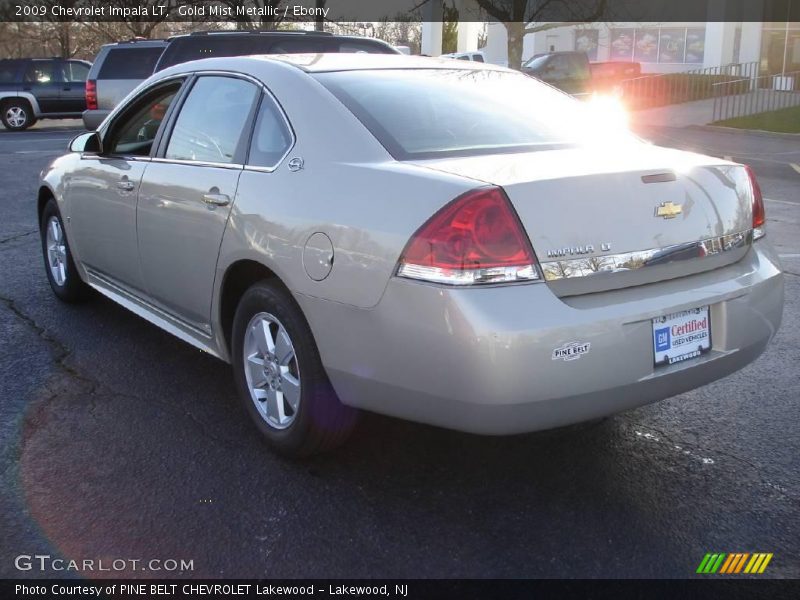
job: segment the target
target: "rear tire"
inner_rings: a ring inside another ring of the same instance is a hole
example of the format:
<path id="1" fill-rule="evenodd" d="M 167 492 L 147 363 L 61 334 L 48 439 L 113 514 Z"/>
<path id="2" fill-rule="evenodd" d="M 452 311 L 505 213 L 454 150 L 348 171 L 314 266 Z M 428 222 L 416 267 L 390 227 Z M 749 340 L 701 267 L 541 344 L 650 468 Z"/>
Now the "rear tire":
<path id="1" fill-rule="evenodd" d="M 85 300 L 89 295 L 90 287 L 82 281 L 74 263 L 59 210 L 56 201 L 51 198 L 46 204 L 43 210 L 40 225 L 41 242 L 46 274 L 52 290 L 59 299 L 68 303 L 75 303 Z"/>
<path id="2" fill-rule="evenodd" d="M 3 103 L 0 118 L 5 128 L 12 131 L 22 131 L 37 123 L 31 105 L 25 100 L 16 100 L 12 99 Z"/>
<path id="3" fill-rule="evenodd" d="M 268 280 L 250 286 L 241 299 L 234 317 L 231 350 L 235 381 L 242 405 L 268 444 L 278 453 L 290 457 L 301 457 L 323 452 L 339 446 L 348 438 L 356 423 L 357 411 L 342 404 L 336 395 L 325 372 L 311 331 L 300 309 L 288 291 L 276 282 Z"/>

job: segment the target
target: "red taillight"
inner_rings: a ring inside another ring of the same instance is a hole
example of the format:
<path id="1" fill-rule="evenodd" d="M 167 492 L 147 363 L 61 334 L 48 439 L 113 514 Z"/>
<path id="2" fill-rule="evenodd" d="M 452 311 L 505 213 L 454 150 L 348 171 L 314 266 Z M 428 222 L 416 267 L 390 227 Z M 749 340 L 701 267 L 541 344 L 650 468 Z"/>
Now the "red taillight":
<path id="1" fill-rule="evenodd" d="M 98 110 L 97 95 L 97 89 L 95 80 L 87 80 L 85 87 L 85 94 L 86 106 L 88 110 Z"/>
<path id="2" fill-rule="evenodd" d="M 399 275 L 412 278 L 454 284 L 495 283 L 538 279 L 533 251 L 525 233 L 507 198 L 499 187 L 476 189 L 459 197 L 438 212 L 416 232 L 407 245 L 400 260 Z"/>
<path id="3" fill-rule="evenodd" d="M 754 231 L 754 238 L 762 237 L 764 234 L 763 228 L 766 220 L 765 213 L 765 208 L 761 190 L 753 171 L 749 166 L 744 166 L 750 180 L 753 194 L 752 207 L 752 224 Z"/>

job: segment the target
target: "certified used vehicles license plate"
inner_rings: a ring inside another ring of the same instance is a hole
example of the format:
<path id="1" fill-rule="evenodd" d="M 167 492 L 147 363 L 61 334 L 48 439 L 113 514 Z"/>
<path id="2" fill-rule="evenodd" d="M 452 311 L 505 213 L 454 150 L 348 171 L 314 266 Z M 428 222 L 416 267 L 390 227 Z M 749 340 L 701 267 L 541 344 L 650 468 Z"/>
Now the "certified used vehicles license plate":
<path id="1" fill-rule="evenodd" d="M 672 364 L 697 357 L 711 348 L 711 336 L 709 306 L 696 308 L 666 315 L 652 320 L 654 357 L 655 366 Z"/>

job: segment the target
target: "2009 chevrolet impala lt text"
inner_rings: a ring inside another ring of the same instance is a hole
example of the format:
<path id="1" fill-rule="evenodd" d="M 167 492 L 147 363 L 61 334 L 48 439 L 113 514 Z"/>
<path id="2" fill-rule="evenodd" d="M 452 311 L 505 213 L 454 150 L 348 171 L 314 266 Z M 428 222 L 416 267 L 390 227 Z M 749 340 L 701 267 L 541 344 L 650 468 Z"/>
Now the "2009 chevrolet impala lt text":
<path id="1" fill-rule="evenodd" d="M 601 117 L 590 106 L 520 73 L 477 63 L 415 57 L 341 54 L 206 59 L 173 67 L 145 80 L 94 132 L 81 135 L 42 174 L 38 200 L 46 273 L 55 294 L 66 302 L 84 299 L 91 287 L 174 335 L 232 364 L 239 397 L 267 441 L 280 453 L 299 456 L 330 448 L 346 439 L 358 408 L 481 434 L 514 434 L 592 419 L 672 396 L 728 375 L 757 358 L 779 328 L 783 304 L 783 278 L 777 257 L 767 240 L 762 195 L 749 168 L 720 159 L 651 146 Z"/>

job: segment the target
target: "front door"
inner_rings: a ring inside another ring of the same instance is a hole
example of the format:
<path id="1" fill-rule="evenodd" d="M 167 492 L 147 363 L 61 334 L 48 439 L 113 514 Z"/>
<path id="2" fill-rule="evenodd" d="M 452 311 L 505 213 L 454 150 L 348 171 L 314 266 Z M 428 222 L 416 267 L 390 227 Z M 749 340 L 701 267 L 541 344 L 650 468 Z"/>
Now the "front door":
<path id="1" fill-rule="evenodd" d="M 49 59 L 43 60 L 32 60 L 29 65 L 23 77 L 22 91 L 31 93 L 36 99 L 42 114 L 59 112 L 60 101 L 61 75 L 58 71 L 56 61 Z"/>
<path id="2" fill-rule="evenodd" d="M 75 232 L 76 254 L 84 265 L 100 276 L 133 293 L 144 291 L 144 285 L 139 263 L 138 241 L 136 231 L 136 213 L 137 197 L 143 176 L 150 164 L 150 155 L 154 142 L 159 134 L 166 110 L 180 89 L 180 82 L 174 82 L 145 93 L 114 121 L 103 137 L 103 152 L 99 154 L 85 154 L 81 156 L 80 165 L 69 178 L 67 188 L 70 223 Z"/>
<path id="3" fill-rule="evenodd" d="M 235 77 L 207 74 L 197 79 L 176 117 L 172 130 L 158 155 L 147 168 L 140 188 L 137 214 L 139 250 L 143 275 L 150 300 L 187 323 L 206 332 L 210 332 L 210 308 L 219 249 L 242 171 L 254 106 L 260 94 L 259 88 L 249 81 Z"/>

